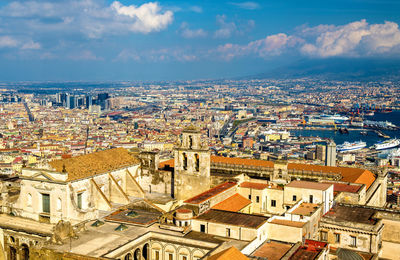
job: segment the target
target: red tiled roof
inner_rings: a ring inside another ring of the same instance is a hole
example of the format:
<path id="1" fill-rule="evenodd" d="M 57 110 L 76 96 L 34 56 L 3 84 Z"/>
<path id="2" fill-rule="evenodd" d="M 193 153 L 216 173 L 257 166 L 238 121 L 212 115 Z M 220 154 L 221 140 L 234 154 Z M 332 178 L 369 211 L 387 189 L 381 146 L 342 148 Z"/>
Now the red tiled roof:
<path id="1" fill-rule="evenodd" d="M 218 156 L 211 156 L 211 162 L 214 163 L 224 163 L 229 164 L 244 165 L 248 166 L 265 167 L 273 168 L 274 167 L 274 163 L 270 161 L 261 160 L 251 159 L 233 158 Z"/>
<path id="2" fill-rule="evenodd" d="M 239 251 L 239 250 L 232 246 L 233 247 L 231 247 L 216 254 L 209 257 L 208 260 L 248 260 L 249 258 L 247 257 Z"/>
<path id="3" fill-rule="evenodd" d="M 245 188 L 255 189 L 260 190 L 266 189 L 268 186 L 268 184 L 263 183 L 247 182 L 242 182 L 244 183 L 240 184 L 240 187 Z"/>
<path id="4" fill-rule="evenodd" d="M 329 188 L 332 184 L 320 183 L 316 182 L 304 181 L 299 181 L 295 180 L 285 186 L 287 187 L 302 188 L 318 190 L 325 190 Z"/>
<path id="5" fill-rule="evenodd" d="M 174 167 L 174 159 L 171 159 L 164 161 L 160 163 L 159 164 L 159 169 L 162 169 L 167 166 L 172 167 Z"/>
<path id="6" fill-rule="evenodd" d="M 251 204 L 251 200 L 248 199 L 244 197 L 237 193 L 227 199 L 215 205 L 212 209 L 222 210 L 229 211 L 237 212 L 244 208 L 250 204 Z"/>
<path id="7" fill-rule="evenodd" d="M 360 190 L 361 186 L 362 185 L 353 185 L 341 183 L 330 183 L 334 185 L 334 192 L 345 192 L 356 193 Z M 328 184 L 331 182 L 322 182 Z"/>
<path id="8" fill-rule="evenodd" d="M 185 203 L 192 204 L 198 204 L 209 199 L 214 196 L 227 190 L 235 186 L 237 184 L 234 182 L 227 182 L 219 185 L 200 194 L 185 201 Z"/>
<path id="9" fill-rule="evenodd" d="M 346 182 L 364 184 L 369 188 L 375 180 L 375 177 L 373 173 L 367 170 L 358 168 L 340 167 L 325 166 L 317 165 L 304 164 L 294 163 L 288 163 L 288 170 L 307 171 L 327 173 L 333 173 L 340 174 L 342 177 L 341 181 Z"/>

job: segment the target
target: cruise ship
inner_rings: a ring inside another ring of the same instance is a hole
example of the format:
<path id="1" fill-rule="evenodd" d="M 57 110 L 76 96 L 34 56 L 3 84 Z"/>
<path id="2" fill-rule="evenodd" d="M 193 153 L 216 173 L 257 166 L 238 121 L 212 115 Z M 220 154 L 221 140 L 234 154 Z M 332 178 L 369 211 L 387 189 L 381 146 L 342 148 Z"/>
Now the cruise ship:
<path id="1" fill-rule="evenodd" d="M 373 148 L 376 150 L 381 150 L 394 148 L 400 145 L 400 140 L 396 138 L 395 139 L 391 139 L 386 141 L 380 142 L 374 145 Z"/>
<path id="2" fill-rule="evenodd" d="M 337 151 L 340 152 L 353 151 L 361 149 L 366 147 L 366 142 L 360 141 L 356 142 L 352 142 L 354 143 L 347 142 L 345 142 L 342 144 L 337 146 Z"/>

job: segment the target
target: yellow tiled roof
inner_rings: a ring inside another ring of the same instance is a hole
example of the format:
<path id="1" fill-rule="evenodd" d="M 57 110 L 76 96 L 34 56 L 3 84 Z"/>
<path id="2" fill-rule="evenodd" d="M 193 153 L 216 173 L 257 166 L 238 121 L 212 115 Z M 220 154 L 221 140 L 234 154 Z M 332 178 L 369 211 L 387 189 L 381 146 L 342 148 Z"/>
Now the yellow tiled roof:
<path id="1" fill-rule="evenodd" d="M 65 169 L 68 174 L 67 181 L 71 181 L 86 178 L 98 174 L 103 173 L 132 165 L 138 164 L 140 162 L 139 159 L 130 154 L 127 149 L 121 148 L 114 148 L 116 149 L 111 149 L 88 154 L 70 158 L 51 161 L 49 164 L 58 172 L 62 172 L 65 164 Z"/>

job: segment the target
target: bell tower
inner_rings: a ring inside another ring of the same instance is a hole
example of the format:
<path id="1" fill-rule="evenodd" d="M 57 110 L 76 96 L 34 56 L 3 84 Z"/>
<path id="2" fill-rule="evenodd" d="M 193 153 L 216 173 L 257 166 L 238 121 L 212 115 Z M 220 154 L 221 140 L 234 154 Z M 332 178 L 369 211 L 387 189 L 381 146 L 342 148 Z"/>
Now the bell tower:
<path id="1" fill-rule="evenodd" d="M 174 156 L 175 167 L 174 172 L 174 196 L 179 200 L 185 200 L 209 189 L 210 187 L 210 152 L 207 144 L 202 143 L 202 135 L 200 131 L 192 126 L 183 131 L 179 143 L 175 149 Z"/>

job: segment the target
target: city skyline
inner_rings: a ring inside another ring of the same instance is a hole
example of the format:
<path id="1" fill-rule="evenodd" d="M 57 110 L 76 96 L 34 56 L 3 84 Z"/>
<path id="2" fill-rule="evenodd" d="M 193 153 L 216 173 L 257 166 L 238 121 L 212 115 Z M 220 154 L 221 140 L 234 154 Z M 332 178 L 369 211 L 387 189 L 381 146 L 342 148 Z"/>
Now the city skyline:
<path id="1" fill-rule="evenodd" d="M 277 2 L 267 1 L 217 1 L 186 2 L 180 1 L 45 1 L 5 1 L 0 4 L 0 66 L 1 70 L 0 77 L 3 81 L 44 80 L 78 81 L 83 80 L 158 80 L 220 78 L 254 75 L 301 62 L 313 61 L 330 63 L 332 59 L 341 59 L 361 62 L 365 59 L 396 62 L 400 56 L 400 32 L 398 28 L 399 18 L 396 12 L 400 4 L 396 1 L 343 1 L 308 1 L 300 5 L 294 1 Z"/>

